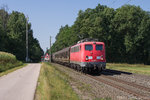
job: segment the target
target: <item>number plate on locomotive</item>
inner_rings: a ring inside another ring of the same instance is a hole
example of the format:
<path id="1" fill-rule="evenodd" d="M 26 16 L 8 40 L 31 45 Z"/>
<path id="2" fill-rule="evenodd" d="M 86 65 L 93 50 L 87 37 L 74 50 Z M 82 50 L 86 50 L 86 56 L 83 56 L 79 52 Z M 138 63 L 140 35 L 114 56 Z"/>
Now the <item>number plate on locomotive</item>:
<path id="1" fill-rule="evenodd" d="M 93 59 L 93 57 L 92 56 L 88 56 L 88 59 Z"/>
<path id="2" fill-rule="evenodd" d="M 101 56 L 97 56 L 97 59 L 101 59 Z"/>

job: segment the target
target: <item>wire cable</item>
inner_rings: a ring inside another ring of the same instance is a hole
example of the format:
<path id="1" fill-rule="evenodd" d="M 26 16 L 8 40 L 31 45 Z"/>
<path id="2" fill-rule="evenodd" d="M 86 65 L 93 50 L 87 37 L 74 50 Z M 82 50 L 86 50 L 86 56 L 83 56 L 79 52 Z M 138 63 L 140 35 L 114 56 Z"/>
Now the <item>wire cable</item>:
<path id="1" fill-rule="evenodd" d="M 124 4 L 127 4 L 133 0 L 129 0 Z"/>

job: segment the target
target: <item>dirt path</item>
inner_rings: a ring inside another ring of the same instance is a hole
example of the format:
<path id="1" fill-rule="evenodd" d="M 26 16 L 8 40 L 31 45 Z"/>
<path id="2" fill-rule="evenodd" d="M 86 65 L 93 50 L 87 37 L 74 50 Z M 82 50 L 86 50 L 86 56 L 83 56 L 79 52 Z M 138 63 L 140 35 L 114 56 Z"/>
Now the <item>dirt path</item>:
<path id="1" fill-rule="evenodd" d="M 33 100 L 37 82 L 40 70 L 41 64 L 28 64 L 27 66 L 11 73 L 7 75 L 0 77 L 0 100 Z"/>

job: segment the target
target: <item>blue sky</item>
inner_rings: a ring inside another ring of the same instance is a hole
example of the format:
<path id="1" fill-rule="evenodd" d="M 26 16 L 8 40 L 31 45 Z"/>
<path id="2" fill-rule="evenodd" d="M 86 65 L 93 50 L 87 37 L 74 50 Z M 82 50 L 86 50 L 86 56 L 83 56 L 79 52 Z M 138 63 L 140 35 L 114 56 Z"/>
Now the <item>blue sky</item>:
<path id="1" fill-rule="evenodd" d="M 50 34 L 52 37 L 52 43 L 56 42 L 55 41 L 55 37 L 59 31 L 60 27 L 65 25 L 67 24 L 71 26 L 74 22 L 76 19 L 79 10 L 85 10 L 88 8 L 95 8 L 99 3 L 102 5 L 107 5 L 108 7 L 115 8 L 115 9 L 120 7 L 125 4 L 129 4 L 133 5 L 140 6 L 143 10 L 150 11 L 150 0 L 0 0 L 0 6 L 5 5 L 7 5 L 9 9 L 9 12 L 14 11 L 12 10 L 22 12 L 29 17 L 29 21 L 32 25 L 32 28 L 34 33 L 34 37 L 38 39 L 43 50 L 45 51 L 48 46 L 49 49 L 49 40 Z"/>

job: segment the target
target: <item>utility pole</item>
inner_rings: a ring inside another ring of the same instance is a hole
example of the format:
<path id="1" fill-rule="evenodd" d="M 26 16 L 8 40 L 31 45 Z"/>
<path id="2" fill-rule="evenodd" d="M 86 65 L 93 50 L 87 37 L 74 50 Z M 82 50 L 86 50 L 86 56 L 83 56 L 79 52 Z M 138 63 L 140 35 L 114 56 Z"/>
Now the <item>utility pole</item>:
<path id="1" fill-rule="evenodd" d="M 51 53 L 51 35 L 50 37 L 50 53 L 49 58 L 50 56 L 50 63 L 51 61 L 51 56 L 52 58 Z"/>
<path id="2" fill-rule="evenodd" d="M 26 62 L 28 62 L 28 15 L 26 18 Z"/>

